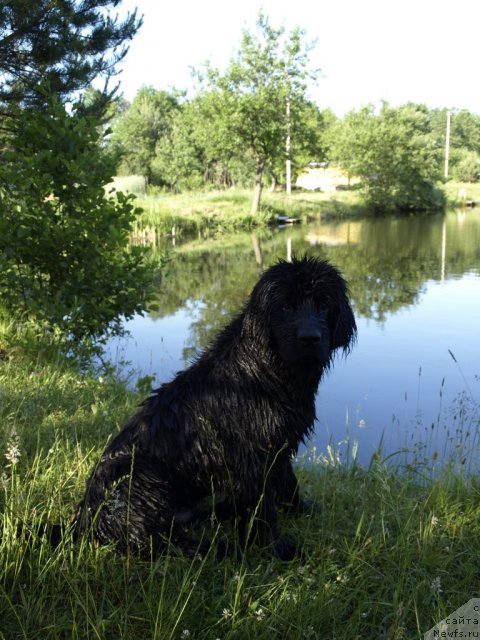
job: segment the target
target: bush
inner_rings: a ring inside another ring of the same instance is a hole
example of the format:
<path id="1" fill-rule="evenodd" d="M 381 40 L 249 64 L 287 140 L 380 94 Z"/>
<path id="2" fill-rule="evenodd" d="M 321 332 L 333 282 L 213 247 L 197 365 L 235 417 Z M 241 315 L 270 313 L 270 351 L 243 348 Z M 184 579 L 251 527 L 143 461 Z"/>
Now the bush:
<path id="1" fill-rule="evenodd" d="M 441 176 L 439 169 L 440 163 L 439 152 L 431 135 L 428 113 L 424 107 L 412 105 L 394 108 L 385 103 L 378 114 L 371 106 L 348 114 L 337 127 L 333 157 L 349 174 L 359 178 L 365 199 L 370 208 L 376 212 L 425 210 L 438 208 L 444 205 L 443 194 L 437 186 Z"/>
<path id="2" fill-rule="evenodd" d="M 470 151 L 466 149 L 457 149 L 452 154 L 452 163 L 451 174 L 454 179 L 461 182 L 476 182 L 480 177 L 480 158 L 474 151 Z"/>
<path id="3" fill-rule="evenodd" d="M 23 111 L 16 114 L 16 125 L 8 140 L 0 167 L 0 254 L 3 262 L 0 277 L 0 297 L 4 306 L 13 317 L 32 320 L 45 326 L 69 345 L 93 342 L 121 331 L 122 316 L 127 318 L 144 310 L 152 292 L 151 282 L 142 247 L 129 247 L 129 236 L 136 212 L 132 202 L 133 197 L 111 190 L 107 195 L 103 186 L 111 182 L 113 167 L 99 145 L 98 120 L 75 111 L 70 115 L 57 99 L 52 98 L 44 112 Z"/>

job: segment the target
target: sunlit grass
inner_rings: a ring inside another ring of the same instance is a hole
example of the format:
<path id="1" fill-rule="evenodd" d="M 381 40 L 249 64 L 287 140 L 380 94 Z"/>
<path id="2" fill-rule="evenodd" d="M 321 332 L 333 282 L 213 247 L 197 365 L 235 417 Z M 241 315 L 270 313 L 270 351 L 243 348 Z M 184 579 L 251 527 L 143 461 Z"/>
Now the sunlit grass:
<path id="1" fill-rule="evenodd" d="M 253 216 L 250 212 L 252 190 L 235 188 L 223 190 L 193 191 L 175 194 L 171 193 L 161 193 L 149 194 L 146 188 L 144 179 L 140 176 L 123 176 L 115 178 L 112 184 L 116 189 L 132 193 L 137 196 L 136 204 L 141 211 L 136 222 L 134 234 L 138 236 L 143 232 L 146 240 L 152 235 L 181 234 L 195 235 L 230 232 L 241 230 L 251 230 L 265 225 L 277 223 L 279 215 L 302 220 L 317 220 L 333 217 L 337 218 L 348 215 L 365 214 L 367 210 L 360 191 L 355 188 L 331 192 L 308 191 L 298 190 L 289 195 L 282 191 L 264 191 L 260 211 Z M 461 206 L 473 203 L 480 204 L 480 183 L 460 183 L 451 180 L 442 185 L 449 206 Z"/>
<path id="2" fill-rule="evenodd" d="M 250 230 L 270 224 L 277 224 L 279 215 L 306 220 L 318 220 L 327 216 L 338 217 L 344 215 L 363 211 L 363 202 L 356 191 L 340 191 L 335 194 L 314 192 L 295 192 L 289 196 L 281 192 L 263 192 L 261 208 L 255 216 L 250 213 L 252 191 L 244 189 L 229 189 L 220 191 L 190 192 L 175 194 L 162 193 L 153 195 L 146 195 L 140 191 L 136 204 L 141 210 L 136 223 L 136 234 L 145 229 L 155 229 L 158 234 L 186 234 L 221 233 L 240 230 Z"/>
<path id="3" fill-rule="evenodd" d="M 444 185 L 444 189 L 448 203 L 452 206 L 462 206 L 474 203 L 478 206 L 480 206 L 480 182 L 474 183 L 463 183 L 451 180 Z"/>
<path id="4" fill-rule="evenodd" d="M 317 508 L 312 514 L 281 518 L 282 532 L 297 544 L 301 553 L 288 564 L 273 558 L 271 551 L 253 547 L 237 559 L 218 560 L 213 552 L 193 560 L 172 553 L 151 562 L 119 557 L 110 548 L 97 548 L 85 540 L 73 544 L 68 538 L 54 551 L 43 538 L 27 541 L 25 535 L 16 536 L 18 522 L 67 521 L 82 493 L 87 473 L 111 434 L 116 432 L 141 398 L 112 375 L 97 376 L 80 371 L 51 350 L 35 357 L 33 343 L 27 350 L 25 338 L 17 342 L 11 328 L 0 331 L 0 514 L 0 639 L 119 638 L 283 639 L 420 638 L 432 625 L 477 594 L 480 545 L 480 483 L 474 475 L 467 477 L 448 469 L 436 476 L 426 473 L 424 465 L 400 473 L 386 467 L 377 455 L 368 469 L 343 465 L 333 450 L 316 455 L 308 464 L 299 464 L 298 472 L 303 492 L 315 500 Z"/>

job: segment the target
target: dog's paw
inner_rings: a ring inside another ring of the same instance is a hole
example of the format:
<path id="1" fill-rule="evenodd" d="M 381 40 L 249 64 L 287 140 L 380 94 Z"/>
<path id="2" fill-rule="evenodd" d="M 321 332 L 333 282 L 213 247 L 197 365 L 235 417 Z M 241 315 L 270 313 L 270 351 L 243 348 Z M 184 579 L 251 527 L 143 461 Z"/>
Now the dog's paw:
<path id="1" fill-rule="evenodd" d="M 295 557 L 296 553 L 296 547 L 293 543 L 283 538 L 279 538 L 275 543 L 275 551 L 278 558 L 284 561 L 290 561 Z"/>

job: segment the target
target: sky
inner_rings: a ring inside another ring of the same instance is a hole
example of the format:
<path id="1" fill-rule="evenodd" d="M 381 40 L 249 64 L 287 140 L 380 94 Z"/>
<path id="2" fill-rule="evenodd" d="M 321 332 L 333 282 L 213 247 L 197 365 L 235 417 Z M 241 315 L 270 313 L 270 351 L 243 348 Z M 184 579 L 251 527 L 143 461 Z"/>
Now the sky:
<path id="1" fill-rule="evenodd" d="M 308 40 L 316 40 L 317 44 L 311 55 L 311 66 L 322 70 L 316 87 L 310 88 L 309 95 L 322 108 L 330 107 L 338 116 L 369 103 L 377 104 L 384 100 L 396 105 L 411 102 L 423 103 L 430 107 L 464 108 L 480 115 L 480 0 L 236 0 L 123 0 L 123 11 L 137 8 L 144 18 L 144 24 L 132 43 L 119 75 L 120 89 L 129 101 L 142 85 L 150 85 L 158 89 L 187 89 L 191 87 L 191 67 L 199 68 L 208 59 L 215 67 L 224 68 L 239 45 L 243 28 L 253 29 L 260 9 L 269 17 L 273 27 L 284 26 L 288 31 L 297 26 L 306 29 Z"/>

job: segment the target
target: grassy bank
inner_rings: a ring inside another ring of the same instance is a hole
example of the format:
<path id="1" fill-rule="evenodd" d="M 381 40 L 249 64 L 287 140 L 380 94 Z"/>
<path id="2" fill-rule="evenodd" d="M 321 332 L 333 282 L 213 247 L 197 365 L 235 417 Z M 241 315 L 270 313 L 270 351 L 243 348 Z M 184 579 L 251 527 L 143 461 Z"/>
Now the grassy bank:
<path id="1" fill-rule="evenodd" d="M 289 196 L 281 192 L 265 193 L 263 197 L 260 211 L 254 215 L 250 214 L 251 192 L 247 190 L 229 190 L 212 192 L 195 192 L 173 195 L 166 194 L 140 197 L 137 204 L 142 210 L 137 222 L 140 228 L 154 227 L 162 233 L 170 233 L 173 227 L 179 232 L 196 233 L 201 231 L 222 232 L 235 231 L 239 229 L 247 230 L 277 222 L 278 216 L 286 216 L 303 220 L 317 220 L 327 216 L 340 216 L 360 211 L 362 206 L 358 193 L 344 191 L 334 195 L 318 193 L 297 192 Z"/>
<path id="2" fill-rule="evenodd" d="M 301 547 L 301 555 L 289 564 L 274 559 L 269 550 L 249 549 L 243 560 L 216 560 L 213 553 L 193 560 L 171 554 L 152 562 L 117 557 L 111 549 L 99 549 L 85 541 L 73 544 L 67 540 L 55 551 L 41 538 L 29 545 L 16 535 L 17 523 L 67 519 L 82 492 L 87 473 L 111 434 L 119 429 L 146 390 L 131 392 L 113 375 L 101 377 L 83 373 L 47 347 L 40 351 L 31 342 L 4 332 L 0 336 L 0 452 L 2 471 L 0 489 L 0 639 L 49 639 L 68 638 L 131 639 L 146 638 L 251 639 L 315 639 L 420 638 L 435 623 L 478 594 L 480 542 L 480 482 L 448 474 L 434 481 L 421 480 L 418 469 L 402 476 L 375 462 L 369 470 L 329 465 L 319 459 L 299 471 L 303 491 L 315 499 L 318 509 L 309 516 L 282 518 L 283 532 Z"/>
<path id="3" fill-rule="evenodd" d="M 154 195 L 146 195 L 143 181 L 129 177 L 115 178 L 116 189 L 131 191 L 137 195 L 137 204 L 141 211 L 137 221 L 137 229 L 154 228 L 159 234 L 170 234 L 175 227 L 175 233 L 224 232 L 241 230 L 248 230 L 271 223 L 277 223 L 277 216 L 285 216 L 307 220 L 317 220 L 327 216 L 338 217 L 363 211 L 363 203 L 357 191 L 339 191 L 334 194 L 328 193 L 297 191 L 288 197 L 284 192 L 274 192 L 264 191 L 260 211 L 253 216 L 250 212 L 252 191 L 245 189 L 232 189 L 219 191 L 189 192 L 178 194 L 161 193 Z"/>
<path id="4" fill-rule="evenodd" d="M 448 206 L 453 207 L 460 207 L 474 203 L 476 206 L 480 206 L 480 182 L 476 183 L 462 183 L 453 181 L 449 181 L 444 186 L 444 190 L 447 200 Z"/>
<path id="5" fill-rule="evenodd" d="M 118 189 L 129 190 L 137 195 L 137 204 L 141 211 L 137 220 L 135 232 L 137 236 L 143 232 L 150 241 L 149 235 L 184 234 L 194 235 L 202 233 L 229 232 L 240 230 L 249 230 L 269 224 L 277 224 L 279 216 L 286 216 L 304 221 L 362 214 L 366 214 L 366 206 L 359 190 L 340 190 L 334 193 L 295 191 L 289 196 L 282 192 L 264 192 L 260 211 L 255 215 L 250 214 L 252 190 L 233 189 L 218 191 L 147 195 L 143 179 L 132 177 L 116 178 L 115 185 Z M 443 186 L 448 206 L 457 208 L 473 202 L 480 206 L 480 183 L 470 184 L 450 181 Z"/>

